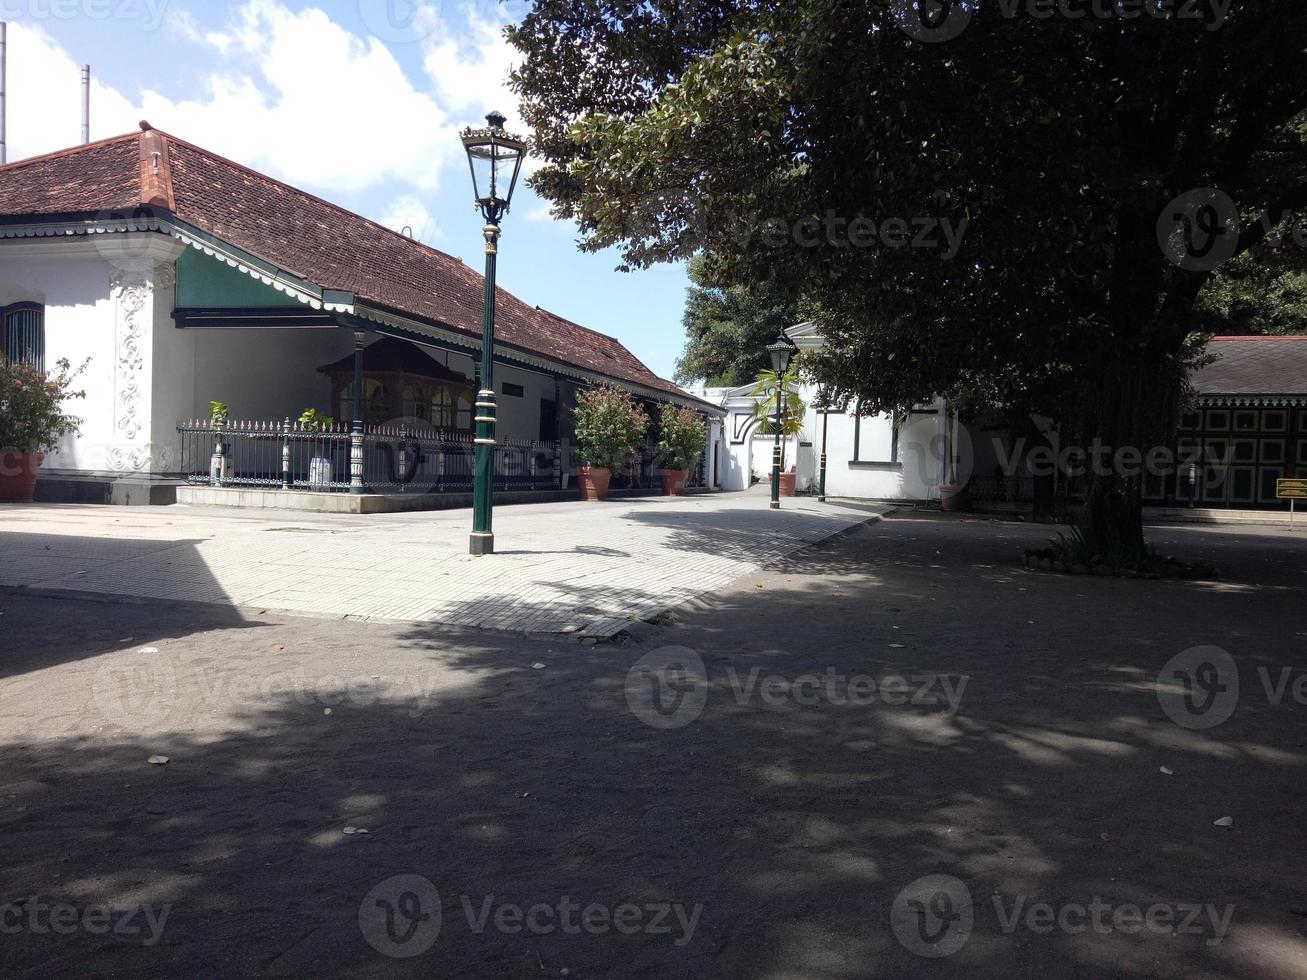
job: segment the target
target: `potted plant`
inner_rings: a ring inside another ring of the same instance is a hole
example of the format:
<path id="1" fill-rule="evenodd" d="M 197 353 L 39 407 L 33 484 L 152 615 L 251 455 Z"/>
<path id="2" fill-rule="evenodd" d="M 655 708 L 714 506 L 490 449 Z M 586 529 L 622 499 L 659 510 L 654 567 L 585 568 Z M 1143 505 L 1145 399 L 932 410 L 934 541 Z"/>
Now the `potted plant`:
<path id="1" fill-rule="evenodd" d="M 332 479 L 332 461 L 324 455 L 313 455 L 310 460 L 309 476 L 308 481 L 310 489 L 321 490 L 329 490 Z M 335 426 L 335 419 L 313 407 L 305 409 L 298 418 L 301 428 L 310 432 L 328 432 Z"/>
<path id="2" fill-rule="evenodd" d="M 578 480 L 584 500 L 606 500 L 611 473 L 621 468 L 640 446 L 649 423 L 647 415 L 628 393 L 607 385 L 588 389 L 579 393 L 574 413 L 577 450 L 583 465 L 578 466 Z"/>
<path id="3" fill-rule="evenodd" d="M 707 435 L 703 418 L 691 408 L 668 405 L 663 405 L 661 413 L 661 437 L 659 448 L 663 457 L 662 483 L 663 495 L 683 496 L 690 468 L 705 450 L 707 443 Z"/>
<path id="4" fill-rule="evenodd" d="M 30 502 L 33 498 L 38 472 L 46 453 L 52 451 L 61 437 L 78 432 L 81 420 L 62 411 L 65 400 L 85 397 L 85 391 L 71 391 L 71 383 L 86 367 L 86 362 L 74 372 L 67 358 L 56 361 L 56 371 L 47 374 L 32 365 L 0 359 L 0 502 Z"/>
<path id="5" fill-rule="evenodd" d="M 222 401 L 210 400 L 210 424 L 215 434 L 215 446 L 210 465 L 210 481 L 213 486 L 220 486 L 230 478 L 232 462 L 229 443 L 225 441 L 226 429 L 229 415 L 228 406 Z"/>
<path id="6" fill-rule="evenodd" d="M 780 495 L 785 496 L 794 496 L 797 474 L 793 466 L 787 469 L 786 462 L 787 442 L 789 437 L 796 436 L 801 432 L 806 406 L 799 394 L 800 381 L 796 365 L 792 367 L 780 378 L 774 370 L 767 369 L 760 372 L 750 393 L 755 400 L 753 415 L 758 424 L 758 433 L 767 436 L 774 436 L 776 431 L 777 397 L 777 385 L 784 386 L 780 409 L 781 456 Z"/>

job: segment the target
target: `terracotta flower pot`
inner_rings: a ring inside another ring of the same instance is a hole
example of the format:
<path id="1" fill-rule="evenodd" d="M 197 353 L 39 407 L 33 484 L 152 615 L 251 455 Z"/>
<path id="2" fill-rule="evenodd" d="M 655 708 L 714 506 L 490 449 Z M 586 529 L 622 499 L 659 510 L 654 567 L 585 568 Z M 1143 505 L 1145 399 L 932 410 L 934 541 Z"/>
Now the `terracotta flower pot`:
<path id="1" fill-rule="evenodd" d="M 963 511 L 967 506 L 966 485 L 944 484 L 939 487 L 941 511 Z"/>
<path id="2" fill-rule="evenodd" d="M 611 474 L 609 469 L 601 467 L 581 466 L 578 470 L 578 482 L 583 500 L 603 501 L 607 498 Z"/>
<path id="3" fill-rule="evenodd" d="M 661 476 L 663 496 L 683 496 L 688 478 L 689 471 L 685 469 L 674 470 L 670 469 L 664 469 Z"/>
<path id="4" fill-rule="evenodd" d="M 797 473 L 792 470 L 780 474 L 780 496 L 791 497 L 795 495 Z"/>
<path id="5" fill-rule="evenodd" d="M 38 473 L 44 458 L 44 453 L 27 453 L 5 452 L 0 454 L 0 502 L 32 502 Z"/>

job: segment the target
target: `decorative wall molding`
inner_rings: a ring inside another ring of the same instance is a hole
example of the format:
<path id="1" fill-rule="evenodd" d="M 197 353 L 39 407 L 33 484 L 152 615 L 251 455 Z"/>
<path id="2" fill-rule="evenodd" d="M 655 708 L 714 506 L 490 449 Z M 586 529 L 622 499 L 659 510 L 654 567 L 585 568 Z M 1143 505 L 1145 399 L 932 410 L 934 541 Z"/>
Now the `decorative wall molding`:
<path id="1" fill-rule="evenodd" d="M 115 380 L 115 430 L 122 433 L 127 440 L 134 441 L 146 424 L 142 411 L 147 335 L 151 315 L 150 304 L 152 286 L 145 274 L 115 270 L 111 277 L 111 291 L 116 301 Z"/>

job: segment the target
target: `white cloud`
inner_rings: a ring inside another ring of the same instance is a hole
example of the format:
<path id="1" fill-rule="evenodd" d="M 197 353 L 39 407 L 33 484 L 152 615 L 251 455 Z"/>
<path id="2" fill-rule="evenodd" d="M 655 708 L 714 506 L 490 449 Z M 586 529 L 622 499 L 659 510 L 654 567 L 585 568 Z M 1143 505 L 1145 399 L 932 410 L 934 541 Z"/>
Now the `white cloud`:
<path id="1" fill-rule="evenodd" d="M 9 162 L 75 145 L 80 141 L 82 104 L 80 66 L 42 28 L 11 22 L 7 38 L 7 158 Z M 135 129 L 140 115 L 130 102 L 114 90 L 99 83 L 92 65 L 91 106 L 91 139 L 100 139 Z"/>
<path id="2" fill-rule="evenodd" d="M 389 202 L 375 221 L 395 231 L 403 232 L 406 227 L 414 239 L 429 244 L 443 237 L 443 232 L 438 222 L 418 196 L 413 194 L 406 194 L 398 197 Z"/>
<path id="3" fill-rule="evenodd" d="M 509 90 L 508 75 L 515 62 L 515 53 L 503 38 L 503 22 L 484 17 L 468 4 L 460 9 L 467 22 L 467 33 L 453 34 L 446 21 L 439 22 L 424 41 L 424 68 L 434 83 L 439 97 L 461 124 L 482 125 L 485 114 L 493 108 L 508 117 L 507 129 L 521 128 L 517 98 Z"/>

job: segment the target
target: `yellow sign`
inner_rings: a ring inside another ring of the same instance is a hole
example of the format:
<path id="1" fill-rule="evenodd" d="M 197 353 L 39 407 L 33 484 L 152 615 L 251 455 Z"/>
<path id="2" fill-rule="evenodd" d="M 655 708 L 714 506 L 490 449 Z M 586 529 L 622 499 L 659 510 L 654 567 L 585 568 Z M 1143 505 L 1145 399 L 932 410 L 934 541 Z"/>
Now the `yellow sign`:
<path id="1" fill-rule="evenodd" d="M 1276 480 L 1276 499 L 1307 499 L 1307 479 L 1288 479 L 1282 478 Z"/>

